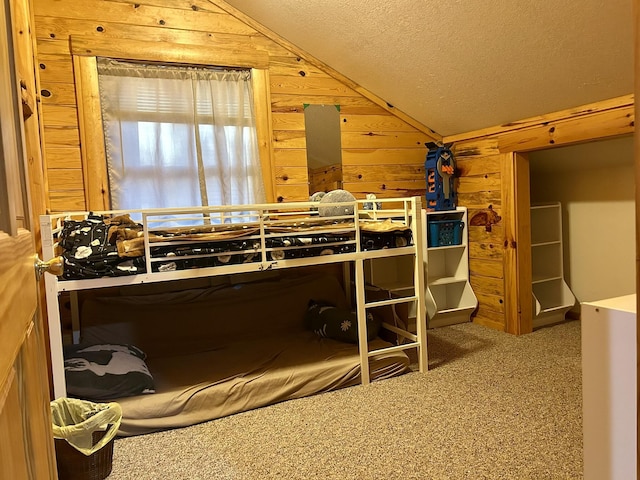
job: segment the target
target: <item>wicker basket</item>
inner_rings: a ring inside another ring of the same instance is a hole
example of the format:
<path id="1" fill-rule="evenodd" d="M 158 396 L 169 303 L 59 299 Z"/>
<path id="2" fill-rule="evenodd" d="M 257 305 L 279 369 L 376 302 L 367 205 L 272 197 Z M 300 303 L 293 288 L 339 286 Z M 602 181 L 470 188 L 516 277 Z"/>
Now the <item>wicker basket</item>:
<path id="1" fill-rule="evenodd" d="M 104 447 L 90 455 L 85 455 L 77 450 L 64 439 L 54 439 L 59 480 L 103 480 L 111 473 L 112 467 L 113 451 L 114 439 L 108 442 Z M 100 440 L 112 426 L 110 425 L 108 429 L 104 431 L 94 431 L 92 435 L 94 444 Z"/>

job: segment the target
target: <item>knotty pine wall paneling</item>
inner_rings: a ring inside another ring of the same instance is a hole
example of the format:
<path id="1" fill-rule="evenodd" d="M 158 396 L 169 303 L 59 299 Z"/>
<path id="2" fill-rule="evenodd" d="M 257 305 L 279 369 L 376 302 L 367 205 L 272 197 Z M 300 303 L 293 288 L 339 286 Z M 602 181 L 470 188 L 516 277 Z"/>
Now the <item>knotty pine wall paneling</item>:
<path id="1" fill-rule="evenodd" d="M 459 181 L 459 204 L 469 207 L 469 219 L 488 210 L 505 218 L 488 228 L 469 224 L 471 282 L 480 304 L 473 320 L 478 323 L 508 332 L 511 327 L 505 318 L 506 298 L 517 298 L 525 293 L 514 291 L 518 265 L 505 262 L 505 248 L 517 248 L 517 238 L 508 238 L 504 225 L 515 225 L 513 205 L 506 209 L 503 203 L 513 185 L 512 169 L 504 169 L 514 159 L 503 155 L 629 133 L 634 129 L 633 99 L 631 95 L 464 134 L 444 138 L 286 41 L 220 0 L 88 0 L 82 3 L 71 0 L 33 0 L 37 57 L 36 64 L 39 75 L 44 159 L 48 180 L 47 201 L 52 211 L 83 209 L 86 204 L 77 115 L 78 108 L 69 45 L 70 36 L 158 42 L 266 52 L 269 58 L 270 94 L 275 201 L 305 200 L 309 194 L 303 104 L 340 104 L 344 188 L 361 198 L 368 192 L 382 197 L 424 194 L 425 186 L 423 168 L 428 141 L 453 142 L 461 177 Z"/>
<path id="2" fill-rule="evenodd" d="M 340 105 L 343 158 L 344 187 L 362 199 L 367 192 L 382 197 L 424 195 L 425 187 L 423 165 L 427 151 L 424 143 L 441 140 L 440 136 L 276 35 L 220 0 L 88 0 L 79 3 L 73 0 L 33 0 L 38 70 L 42 104 L 44 160 L 48 177 L 48 202 L 52 211 L 77 210 L 86 208 L 78 118 L 78 110 L 72 58 L 69 47 L 71 35 L 103 41 L 113 38 L 125 41 L 165 42 L 183 45 L 195 45 L 248 52 L 261 51 L 268 53 L 269 65 L 274 188 L 274 201 L 307 200 L 309 193 L 303 108 L 305 104 L 323 104 Z"/>
<path id="3" fill-rule="evenodd" d="M 478 300 L 478 308 L 473 318 L 474 322 L 499 330 L 504 330 L 505 295 L 503 262 L 504 258 L 504 225 L 502 221 L 489 225 L 472 225 L 471 218 L 483 218 L 489 208 L 497 215 L 502 215 L 502 173 L 503 155 L 476 155 L 472 152 L 460 152 L 455 155 L 459 175 L 458 184 L 458 204 L 468 207 L 468 218 L 467 227 L 468 231 L 470 282 Z"/>

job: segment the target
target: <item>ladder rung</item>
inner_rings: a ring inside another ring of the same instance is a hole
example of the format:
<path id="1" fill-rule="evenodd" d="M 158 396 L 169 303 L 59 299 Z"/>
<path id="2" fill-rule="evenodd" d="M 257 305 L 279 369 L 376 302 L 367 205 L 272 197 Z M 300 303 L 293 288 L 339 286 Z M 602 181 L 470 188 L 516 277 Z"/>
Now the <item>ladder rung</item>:
<path id="1" fill-rule="evenodd" d="M 411 348 L 419 347 L 419 342 L 413 342 L 405 344 L 390 347 L 380 348 L 382 349 L 373 350 L 368 352 L 368 357 L 371 357 L 381 353 L 389 353 L 401 351 Z"/>
<path id="2" fill-rule="evenodd" d="M 417 300 L 417 296 L 409 296 L 407 297 L 399 297 L 392 299 L 377 301 L 366 303 L 364 307 L 369 308 L 381 306 L 392 305 L 402 303 L 412 302 Z"/>
<path id="3" fill-rule="evenodd" d="M 418 342 L 418 337 L 414 334 L 412 333 L 397 327 L 386 322 L 383 322 L 382 326 L 386 329 L 391 331 L 408 339 L 414 342 Z"/>

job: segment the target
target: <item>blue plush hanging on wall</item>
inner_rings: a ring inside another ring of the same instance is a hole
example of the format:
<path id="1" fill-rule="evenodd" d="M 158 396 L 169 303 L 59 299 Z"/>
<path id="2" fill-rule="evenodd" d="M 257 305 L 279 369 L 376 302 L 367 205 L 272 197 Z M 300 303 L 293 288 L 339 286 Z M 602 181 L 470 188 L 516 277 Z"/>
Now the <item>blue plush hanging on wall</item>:
<path id="1" fill-rule="evenodd" d="M 437 211 L 455 210 L 457 205 L 457 198 L 454 181 L 456 174 L 456 168 L 454 156 L 450 149 L 450 145 L 440 146 L 434 143 L 426 143 L 428 150 L 425 163 L 426 187 L 426 210 Z"/>

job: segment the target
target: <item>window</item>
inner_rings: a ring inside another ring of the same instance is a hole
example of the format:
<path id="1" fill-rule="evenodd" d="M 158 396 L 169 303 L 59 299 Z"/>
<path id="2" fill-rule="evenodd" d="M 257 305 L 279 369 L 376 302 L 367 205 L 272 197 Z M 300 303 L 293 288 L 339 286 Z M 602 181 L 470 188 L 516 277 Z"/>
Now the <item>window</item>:
<path id="1" fill-rule="evenodd" d="M 236 70 L 139 64 L 99 58 L 97 62 L 98 78 L 111 202 L 113 209 L 129 209 L 259 203 L 266 201 L 259 154 L 251 84 L 251 70 Z"/>

